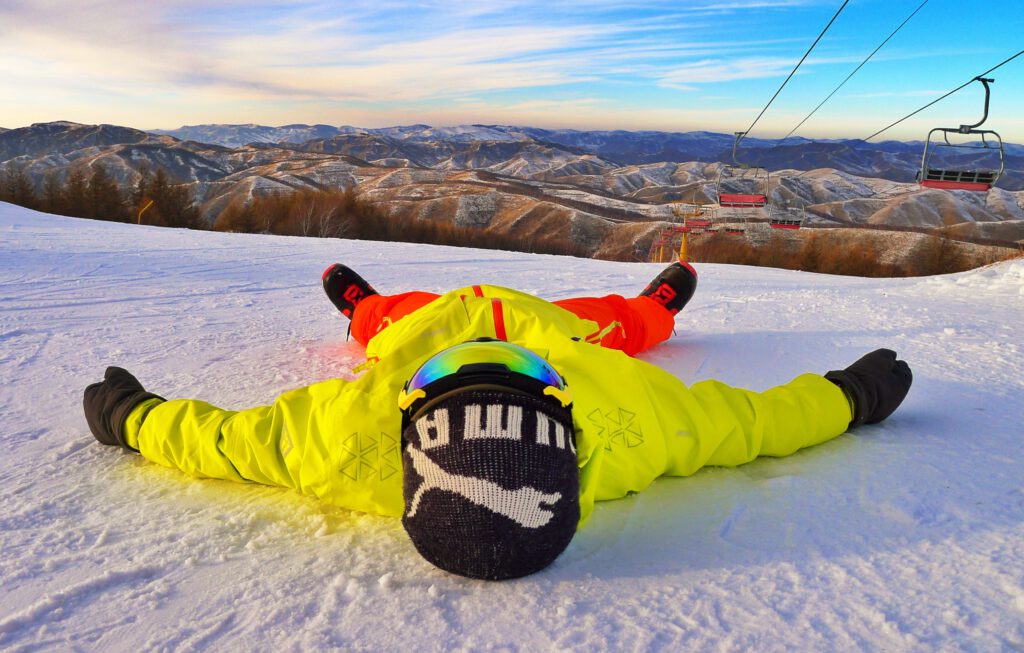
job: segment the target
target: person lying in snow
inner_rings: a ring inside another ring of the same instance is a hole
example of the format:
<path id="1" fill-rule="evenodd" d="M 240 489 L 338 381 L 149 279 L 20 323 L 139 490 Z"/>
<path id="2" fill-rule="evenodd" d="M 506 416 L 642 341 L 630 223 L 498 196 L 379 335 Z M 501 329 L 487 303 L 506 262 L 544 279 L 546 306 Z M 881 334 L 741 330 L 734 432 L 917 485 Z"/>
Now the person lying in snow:
<path id="1" fill-rule="evenodd" d="M 912 382 L 911 369 L 891 350 L 880 349 L 863 357 L 845 370 L 802 375 L 786 384 L 758 393 L 708 380 L 689 386 L 656 366 L 630 357 L 670 337 L 676 313 L 692 298 L 698 274 L 686 263 L 674 263 L 657 276 L 637 298 L 611 296 L 550 302 L 507 288 L 478 284 L 439 296 L 421 292 L 382 296 L 350 268 L 335 264 L 323 274 L 324 289 L 336 307 L 351 320 L 351 334 L 366 347 L 367 369 L 356 381 L 330 380 L 285 392 L 273 404 L 233 412 L 196 400 L 166 400 L 148 392 L 126 369 L 108 367 L 104 380 L 85 389 L 84 406 L 88 424 L 97 441 L 137 451 L 150 460 L 194 476 L 254 482 L 291 488 L 344 508 L 398 517 L 422 557 L 443 570 L 468 577 L 495 580 L 524 576 L 545 568 L 565 549 L 597 501 L 616 499 L 644 489 L 658 476 L 688 476 L 705 466 L 737 466 L 761 456 L 783 456 L 838 436 L 850 427 L 882 421 L 900 405 Z"/>

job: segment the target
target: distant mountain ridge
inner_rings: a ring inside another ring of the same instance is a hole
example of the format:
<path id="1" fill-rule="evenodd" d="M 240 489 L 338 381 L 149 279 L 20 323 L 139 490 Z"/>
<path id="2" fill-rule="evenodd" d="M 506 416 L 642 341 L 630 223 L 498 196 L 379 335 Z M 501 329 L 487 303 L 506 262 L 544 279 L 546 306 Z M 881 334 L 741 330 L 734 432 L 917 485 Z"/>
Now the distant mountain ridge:
<path id="1" fill-rule="evenodd" d="M 418 165 L 435 166 L 469 143 L 532 143 L 548 148 L 552 152 L 563 148 L 575 154 L 592 154 L 611 167 L 666 162 L 730 162 L 734 135 L 702 131 L 694 132 L 553 130 L 529 127 L 479 124 L 442 127 L 417 124 L 384 128 L 332 127 L 325 125 L 289 125 L 278 127 L 251 125 L 201 125 L 152 132 L 183 139 L 234 147 L 255 143 L 272 143 L 322 152 L 342 152 L 365 159 L 386 158 L 405 159 Z M 812 140 L 798 137 L 781 140 L 749 137 L 742 141 L 739 157 L 741 162 L 776 170 L 792 169 L 805 170 L 828 167 L 853 174 L 904 182 L 913 181 L 920 166 L 923 142 L 886 141 L 871 143 L 856 139 Z M 1024 189 L 1024 145 L 1006 144 L 1006 170 L 999 186 L 1011 190 Z M 944 165 L 969 169 L 994 165 L 994 154 L 989 152 L 959 153 L 942 158 Z"/>
<path id="2" fill-rule="evenodd" d="M 253 125 L 200 125 L 187 135 L 215 141 L 225 128 L 235 138 L 321 135 L 298 143 L 261 141 L 234 147 L 110 125 L 86 125 L 62 121 L 0 131 L 0 166 L 23 169 L 39 192 L 50 175 L 65 180 L 71 170 L 89 170 L 101 165 L 120 185 L 135 185 L 143 168 L 162 168 L 193 192 L 204 217 L 211 222 L 228 206 L 254 197 L 305 189 L 350 188 L 390 213 L 522 235 L 535 234 L 565 236 L 598 256 L 620 256 L 650 239 L 663 220 L 672 219 L 671 201 L 683 201 L 715 206 L 722 162 L 697 160 L 696 155 L 719 148 L 731 154 L 732 136 L 712 133 L 593 132 L 482 125 L 436 128 L 425 125 L 370 129 L 293 125 L 278 128 Z M 772 207 L 805 212 L 809 223 L 821 225 L 868 226 L 929 229 L 952 225 L 965 237 L 1012 242 L 1024 238 L 1024 191 L 1007 190 L 1020 180 L 1024 159 L 1008 153 L 1006 186 L 983 193 L 923 189 L 911 180 L 919 154 L 914 143 L 885 142 L 876 150 L 859 149 L 855 141 L 791 141 L 775 147 L 770 140 L 744 140 L 744 157 L 772 168 L 769 196 Z M 686 147 L 696 154 L 686 162 L 664 161 L 624 164 L 622 158 L 641 160 Z M 876 170 L 887 170 L 903 181 L 883 181 Z"/>
<path id="3" fill-rule="evenodd" d="M 330 137 L 339 134 L 339 128 L 320 124 L 313 125 L 297 124 L 272 127 L 253 124 L 207 124 L 203 125 L 184 126 L 174 130 L 150 130 L 151 133 L 169 136 L 182 140 L 217 145 L 234 148 L 256 143 L 299 143 L 310 140 Z"/>
<path id="4" fill-rule="evenodd" d="M 162 137 L 140 130 L 112 125 L 86 125 L 65 121 L 57 121 L 46 123 L 38 123 L 25 127 L 0 131 L 0 161 L 22 156 L 35 157 L 57 154 L 65 154 L 91 147 L 104 147 L 117 144 L 152 142 L 166 142 L 166 137 Z"/>

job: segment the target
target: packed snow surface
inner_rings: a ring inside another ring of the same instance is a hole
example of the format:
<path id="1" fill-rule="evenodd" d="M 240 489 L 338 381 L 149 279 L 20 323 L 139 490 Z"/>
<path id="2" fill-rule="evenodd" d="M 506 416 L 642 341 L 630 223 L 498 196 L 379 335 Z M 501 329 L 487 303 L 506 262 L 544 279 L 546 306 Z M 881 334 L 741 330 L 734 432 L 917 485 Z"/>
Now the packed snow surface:
<path id="1" fill-rule="evenodd" d="M 478 282 L 508 285 L 552 299 L 582 294 L 637 293 L 661 266 L 441 247 L 182 231 L 62 218 L 0 204 L 0 617 L 2 650 L 389 650 L 998 651 L 1024 648 L 1024 369 L 1021 332 L 1024 302 L 1024 259 L 950 277 L 874 280 L 725 265 L 702 265 L 698 294 L 677 320 L 677 336 L 642 357 L 690 382 L 710 378 L 761 390 L 806 371 L 826 372 L 882 345 L 895 349 L 912 365 L 916 380 L 906 403 L 891 419 L 791 456 L 659 482 L 641 494 L 602 505 L 552 568 L 531 577 L 504 583 L 477 582 L 447 575 L 418 558 L 397 520 L 346 512 L 281 489 L 193 479 L 93 441 L 82 415 L 81 393 L 110 363 L 124 366 L 164 397 L 197 397 L 232 409 L 268 402 L 285 389 L 352 372 L 364 352 L 345 338 L 346 322 L 321 295 L 320 272 L 333 260 L 351 264 L 381 291 L 442 290 Z"/>

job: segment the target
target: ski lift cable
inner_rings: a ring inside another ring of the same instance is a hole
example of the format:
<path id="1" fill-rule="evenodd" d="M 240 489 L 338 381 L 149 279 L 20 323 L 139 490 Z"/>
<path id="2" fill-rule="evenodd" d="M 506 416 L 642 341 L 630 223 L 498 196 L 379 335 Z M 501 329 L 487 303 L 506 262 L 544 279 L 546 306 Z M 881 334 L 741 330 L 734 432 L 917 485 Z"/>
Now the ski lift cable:
<path id="1" fill-rule="evenodd" d="M 983 77 L 1024 54 L 1024 50 L 1022 50 L 997 65 L 982 73 L 973 77 L 963 84 L 945 94 L 931 102 L 862 140 L 868 141 L 915 115 L 957 92 L 969 85 L 978 79 Z"/>
<path id="2" fill-rule="evenodd" d="M 798 124 L 781 140 L 784 140 L 790 137 L 826 103 L 865 65 L 872 59 L 875 54 L 879 51 L 922 9 L 930 0 L 924 0 L 882 43 L 872 52 L 833 90 Z"/>
<path id="3" fill-rule="evenodd" d="M 1024 49 L 995 66 L 977 76 L 972 78 L 960 86 L 902 118 L 884 128 L 868 137 L 862 140 L 866 142 L 915 115 L 964 88 L 980 78 L 982 78 L 999 68 L 1024 54 Z M 799 178 L 812 171 L 806 170 L 792 178 Z"/>
<path id="4" fill-rule="evenodd" d="M 740 140 L 751 131 L 770 106 L 778 96 L 789 81 L 804 62 L 849 2 L 851 0 L 845 0 L 834 15 L 787 77 L 782 84 L 745 132 L 737 140 L 736 145 L 738 145 Z"/>

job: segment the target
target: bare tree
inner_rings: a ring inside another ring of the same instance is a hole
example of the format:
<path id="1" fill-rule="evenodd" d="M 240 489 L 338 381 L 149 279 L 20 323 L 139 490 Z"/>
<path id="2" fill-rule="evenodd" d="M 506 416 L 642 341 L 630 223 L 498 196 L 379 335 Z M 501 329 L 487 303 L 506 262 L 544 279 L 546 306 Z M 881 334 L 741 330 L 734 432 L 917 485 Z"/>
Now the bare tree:
<path id="1" fill-rule="evenodd" d="M 309 236 L 312 232 L 315 214 L 315 206 L 310 202 L 298 204 L 296 210 L 300 233 L 303 236 Z"/>

